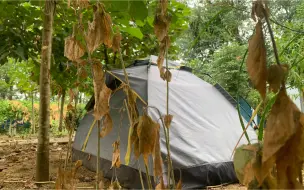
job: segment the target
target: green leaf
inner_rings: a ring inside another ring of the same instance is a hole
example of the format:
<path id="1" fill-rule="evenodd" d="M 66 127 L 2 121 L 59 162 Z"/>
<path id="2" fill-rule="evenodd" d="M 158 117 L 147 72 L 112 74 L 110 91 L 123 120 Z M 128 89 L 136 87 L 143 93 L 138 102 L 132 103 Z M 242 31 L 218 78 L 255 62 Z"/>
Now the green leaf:
<path id="1" fill-rule="evenodd" d="M 145 20 L 148 15 L 148 10 L 146 4 L 145 5 L 144 1 L 131 1 L 130 4 L 130 8 L 129 13 L 132 19 L 133 18 L 135 20 Z"/>
<path id="2" fill-rule="evenodd" d="M 147 17 L 147 21 L 151 27 L 154 27 L 153 23 L 154 21 L 154 17 L 149 17 L 151 16 Z"/>
<path id="3" fill-rule="evenodd" d="M 131 35 L 132 36 L 133 36 L 141 40 L 143 37 L 143 35 L 140 29 L 138 28 L 130 27 L 126 27 L 128 28 L 121 28 L 123 32 L 124 31 Z"/>
<path id="4" fill-rule="evenodd" d="M 141 26 L 140 27 L 144 26 L 145 23 L 140 20 L 136 20 L 136 22 L 135 22 L 137 26 Z"/>

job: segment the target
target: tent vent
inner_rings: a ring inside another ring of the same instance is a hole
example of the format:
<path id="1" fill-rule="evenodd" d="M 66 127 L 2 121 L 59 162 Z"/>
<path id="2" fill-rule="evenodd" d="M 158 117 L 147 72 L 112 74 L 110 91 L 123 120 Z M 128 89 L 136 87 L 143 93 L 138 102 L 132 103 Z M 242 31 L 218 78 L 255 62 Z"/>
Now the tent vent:
<path id="1" fill-rule="evenodd" d="M 185 66 L 180 66 L 180 70 L 182 70 L 187 71 L 192 73 L 192 68 Z"/>

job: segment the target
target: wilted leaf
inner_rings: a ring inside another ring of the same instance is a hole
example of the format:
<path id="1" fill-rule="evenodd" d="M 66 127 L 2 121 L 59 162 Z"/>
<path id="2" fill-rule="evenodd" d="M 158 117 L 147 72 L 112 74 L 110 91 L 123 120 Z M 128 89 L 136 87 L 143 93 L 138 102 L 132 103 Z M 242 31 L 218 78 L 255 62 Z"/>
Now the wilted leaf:
<path id="1" fill-rule="evenodd" d="M 111 184 L 109 187 L 110 190 L 114 190 L 121 189 L 121 188 L 120 184 L 118 180 L 116 180 L 112 183 Z"/>
<path id="2" fill-rule="evenodd" d="M 117 33 L 113 36 L 113 40 L 112 45 L 113 52 L 115 52 L 119 51 L 120 47 L 120 42 L 121 44 L 122 37 L 119 31 L 117 31 Z"/>
<path id="3" fill-rule="evenodd" d="M 148 115 L 145 114 L 139 118 L 139 121 L 137 130 L 137 134 L 139 138 L 139 153 L 143 155 L 144 159 L 146 165 L 148 165 L 148 158 L 149 154 L 152 154 L 154 149 L 155 144 L 157 135 L 157 130 L 159 126 L 159 124 L 153 121 Z"/>
<path id="4" fill-rule="evenodd" d="M 71 6 L 75 8 L 76 10 L 79 6 L 81 9 L 89 7 L 89 0 L 68 0 L 68 8 Z"/>
<path id="5" fill-rule="evenodd" d="M 138 122 L 136 122 L 133 127 L 133 131 L 131 137 L 131 143 L 134 144 L 134 154 L 137 159 L 138 159 L 140 155 L 139 144 L 139 138 L 137 132 L 138 126 Z"/>
<path id="6" fill-rule="evenodd" d="M 67 106 L 67 111 L 73 110 L 74 108 L 70 102 Z"/>
<path id="7" fill-rule="evenodd" d="M 91 53 L 96 49 L 103 43 L 109 47 L 111 47 L 112 40 L 111 39 L 112 35 L 112 31 L 111 26 L 112 28 L 112 23 L 110 15 L 105 11 L 103 4 L 98 3 L 97 6 L 92 7 L 94 11 L 93 22 L 88 24 L 88 32 L 86 36 L 86 40 L 89 51 Z"/>
<path id="8" fill-rule="evenodd" d="M 168 33 L 169 27 L 169 22 L 168 18 L 164 17 L 160 15 L 156 14 L 154 20 L 154 32 L 157 37 L 159 41 L 162 41 Z"/>
<path id="9" fill-rule="evenodd" d="M 121 163 L 120 160 L 120 151 L 119 147 L 120 143 L 119 141 L 116 141 L 112 144 L 113 148 L 112 163 L 111 169 L 113 167 L 119 168 Z"/>
<path id="10" fill-rule="evenodd" d="M 85 49 L 81 43 L 73 36 L 68 36 L 70 37 L 65 38 L 64 57 L 65 55 L 69 60 L 74 61 L 75 61 L 83 56 L 85 52 Z"/>
<path id="11" fill-rule="evenodd" d="M 69 104 L 71 104 L 75 98 L 75 94 L 73 90 L 71 88 L 69 91 L 69 96 L 70 100 L 69 98 Z"/>
<path id="12" fill-rule="evenodd" d="M 80 67 L 79 75 L 81 78 L 86 79 L 88 76 L 88 74 L 86 70 L 84 70 L 86 69 L 82 67 L 81 69 Z"/>
<path id="13" fill-rule="evenodd" d="M 104 80 L 104 73 L 103 71 L 100 63 L 96 62 L 97 63 L 93 63 L 92 68 L 93 66 L 93 77 L 94 93 L 95 97 L 94 114 L 93 114 L 96 120 L 100 120 L 105 114 L 109 112 L 109 102 L 111 93 L 111 89 L 110 89 L 105 85 Z"/>
<path id="14" fill-rule="evenodd" d="M 153 162 L 154 166 L 153 167 L 154 173 L 154 177 L 162 177 L 162 160 L 160 148 L 160 137 L 159 133 L 160 127 L 158 124 L 156 134 L 155 144 L 153 152 Z"/>
<path id="15" fill-rule="evenodd" d="M 269 9 L 265 0 L 256 0 L 258 1 L 253 1 L 252 9 L 251 14 L 252 19 L 255 21 L 256 21 L 256 17 L 260 18 L 258 19 L 263 19 L 265 17 L 264 12 L 268 15 L 266 16 L 269 17 Z"/>
<path id="16" fill-rule="evenodd" d="M 250 78 L 254 86 L 259 92 L 263 99 L 265 98 L 266 94 L 266 83 L 267 77 L 266 56 L 266 51 L 263 34 L 262 29 L 262 23 L 259 21 L 256 26 L 256 32 L 253 37 L 249 40 L 248 55 L 246 63 L 247 63 L 247 70 Z"/>
<path id="17" fill-rule="evenodd" d="M 166 127 L 168 127 L 169 128 L 171 124 L 173 117 L 173 115 L 169 114 L 170 115 L 166 115 L 164 118 L 164 120 Z"/>
<path id="18" fill-rule="evenodd" d="M 267 121 L 267 125 L 265 130 L 264 147 L 262 163 L 262 179 L 264 179 L 276 162 L 278 180 L 278 184 L 277 188 L 296 188 L 299 184 L 295 181 L 297 181 L 298 173 L 296 168 L 299 168 L 299 164 L 303 161 L 304 156 L 304 152 L 303 148 L 304 144 L 303 131 L 303 127 L 300 123 L 301 113 L 297 107 L 287 95 L 285 87 L 282 87 L 280 91 L 271 111 Z M 295 178 L 295 173 L 297 173 Z"/>
<path id="19" fill-rule="evenodd" d="M 281 86 L 282 82 L 284 83 L 285 78 L 288 71 L 288 65 L 286 64 L 282 65 L 279 65 L 275 64 L 277 65 L 271 65 L 268 69 L 267 74 L 268 72 L 267 81 L 269 83 L 269 87 L 272 92 L 277 93 L 279 90 Z"/>
<path id="20" fill-rule="evenodd" d="M 100 137 L 102 138 L 104 137 L 112 131 L 113 126 L 113 122 L 111 117 L 109 113 L 108 112 L 105 116 L 104 121 L 103 119 L 103 124 L 102 131 L 100 133 Z"/>
<path id="21" fill-rule="evenodd" d="M 171 82 L 172 76 L 171 72 L 168 70 L 167 69 L 164 75 L 165 80 L 169 82 Z"/>
<path id="22" fill-rule="evenodd" d="M 180 179 L 177 184 L 176 187 L 176 189 L 180 189 L 181 190 L 182 188 L 182 183 L 181 179 Z"/>
<path id="23" fill-rule="evenodd" d="M 129 86 L 125 86 L 124 89 L 124 91 L 127 95 L 127 100 L 128 110 L 131 117 L 131 125 L 134 125 L 135 123 L 138 119 L 138 111 L 136 103 L 137 97 L 137 96 L 134 92 Z"/>
<path id="24" fill-rule="evenodd" d="M 155 189 L 160 190 L 166 189 L 165 185 L 164 184 L 163 177 L 160 178 L 160 182 L 155 188 Z"/>

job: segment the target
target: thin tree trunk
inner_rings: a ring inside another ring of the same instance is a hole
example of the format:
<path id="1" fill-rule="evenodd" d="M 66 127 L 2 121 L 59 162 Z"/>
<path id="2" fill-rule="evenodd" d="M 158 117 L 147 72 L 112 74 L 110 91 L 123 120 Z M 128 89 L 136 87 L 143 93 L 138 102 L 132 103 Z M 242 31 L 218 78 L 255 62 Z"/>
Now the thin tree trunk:
<path id="1" fill-rule="evenodd" d="M 50 69 L 52 46 L 52 35 L 54 15 L 55 7 L 56 5 L 55 0 L 45 0 L 44 17 L 43 29 L 42 40 L 41 61 L 40 70 L 40 98 L 39 121 L 38 144 L 37 152 L 36 171 L 36 181 L 49 181 L 49 138 L 50 116 Z"/>
<path id="2" fill-rule="evenodd" d="M 31 119 L 32 117 L 31 122 L 32 122 L 31 125 L 32 134 L 35 134 L 35 119 L 34 104 L 34 92 L 32 92 L 32 103 L 31 107 L 32 111 L 32 115 Z"/>
<path id="3" fill-rule="evenodd" d="M 303 91 L 300 89 L 299 88 L 300 99 L 300 103 L 301 111 L 304 112 L 304 88 Z"/>
<path id="4" fill-rule="evenodd" d="M 58 130 L 60 131 L 58 132 L 62 132 L 63 119 L 64 105 L 65 101 L 66 89 L 63 89 L 62 95 L 61 98 L 60 114 L 59 126 Z"/>

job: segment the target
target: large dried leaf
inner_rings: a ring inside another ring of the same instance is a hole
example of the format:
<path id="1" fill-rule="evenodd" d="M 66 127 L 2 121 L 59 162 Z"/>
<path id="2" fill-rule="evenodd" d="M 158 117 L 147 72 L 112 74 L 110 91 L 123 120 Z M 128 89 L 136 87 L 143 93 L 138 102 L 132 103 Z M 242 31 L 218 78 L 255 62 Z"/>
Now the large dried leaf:
<path id="1" fill-rule="evenodd" d="M 297 186 L 296 179 L 290 172 L 295 172 L 295 169 L 298 168 L 304 157 L 304 151 L 303 147 L 304 143 L 303 132 L 303 127 L 300 123 L 301 112 L 287 95 L 285 87 L 281 88 L 281 89 L 269 115 L 265 131 L 264 142 L 264 147 L 262 163 L 263 170 L 262 173 L 263 174 L 262 179 L 264 179 L 276 162 L 278 177 L 278 188 L 293 188 Z"/>
<path id="2" fill-rule="evenodd" d="M 90 3 L 89 5 L 89 0 L 68 0 L 68 9 L 70 6 L 76 9 L 78 8 L 78 7 L 82 9 L 85 8 L 89 7 Z"/>
<path id="3" fill-rule="evenodd" d="M 280 88 L 282 83 L 284 83 L 285 78 L 288 71 L 288 65 L 286 64 L 282 65 L 271 65 L 268 69 L 267 73 L 268 73 L 267 77 L 267 81 L 269 84 L 269 88 L 272 92 L 276 93 L 278 92 Z"/>
<path id="4" fill-rule="evenodd" d="M 132 122 L 131 120 L 131 125 L 134 125 L 135 123 L 138 119 L 138 115 L 139 115 L 136 103 L 137 97 L 137 96 L 133 90 L 128 86 L 125 86 L 124 89 L 124 91 L 127 95 L 127 101 L 128 109 Z"/>
<path id="5" fill-rule="evenodd" d="M 262 29 L 262 23 L 259 21 L 256 26 L 256 31 L 253 37 L 249 40 L 248 55 L 246 63 L 247 63 L 247 70 L 250 78 L 254 86 L 259 92 L 263 99 L 265 98 L 266 94 L 266 83 L 267 77 L 266 56 L 266 51 L 263 34 Z"/>
<path id="6" fill-rule="evenodd" d="M 267 15 L 268 18 L 269 16 L 269 9 L 265 0 L 256 0 L 258 1 L 253 1 L 252 9 L 251 14 L 252 19 L 255 21 L 256 21 L 256 16 L 259 19 L 263 19 L 265 17 L 264 13 L 268 14 Z"/>
<path id="7" fill-rule="evenodd" d="M 119 147 L 120 143 L 119 141 L 116 141 L 112 144 L 113 148 L 112 162 L 112 166 L 110 167 L 114 167 L 119 168 L 121 164 L 120 159 L 120 151 Z"/>
<path id="8" fill-rule="evenodd" d="M 157 37 L 159 41 L 162 41 L 168 33 L 169 27 L 169 23 L 168 19 L 165 18 L 160 15 L 156 15 L 154 21 L 154 32 Z"/>
<path id="9" fill-rule="evenodd" d="M 100 133 L 100 137 L 102 138 L 109 134 L 112 131 L 113 127 L 113 122 L 111 117 L 109 113 L 107 113 L 104 118 L 103 123 L 102 131 Z"/>
<path id="10" fill-rule="evenodd" d="M 92 64 L 93 72 L 93 79 L 94 91 L 95 99 L 94 112 L 94 116 L 96 120 L 100 120 L 105 114 L 109 112 L 109 102 L 111 93 L 111 89 L 108 88 L 104 83 L 104 73 L 102 69 L 101 64 L 97 62 L 96 62 Z"/>
<path id="11" fill-rule="evenodd" d="M 119 31 L 113 36 L 112 48 L 114 53 L 115 52 L 116 52 L 120 50 L 120 45 L 122 38 L 122 37 Z"/>
<path id="12" fill-rule="evenodd" d="M 160 137 L 159 133 L 160 127 L 158 124 L 156 134 L 155 144 L 153 152 L 153 162 L 154 166 L 153 167 L 154 173 L 154 177 L 161 177 L 162 175 L 162 160 L 160 148 Z"/>
<path id="13" fill-rule="evenodd" d="M 137 159 L 138 159 L 140 155 L 139 144 L 139 137 L 137 133 L 138 126 L 138 122 L 137 121 L 134 125 L 133 130 L 131 137 L 131 143 L 134 144 L 134 154 Z"/>
<path id="14" fill-rule="evenodd" d="M 69 60 L 74 61 L 78 60 L 80 58 L 84 55 L 85 51 L 85 49 L 83 45 L 73 36 L 68 36 L 70 37 L 65 38 L 64 56 L 66 56 Z"/>
<path id="15" fill-rule="evenodd" d="M 112 38 L 112 31 L 111 26 L 112 28 L 112 23 L 110 15 L 106 12 L 103 5 L 99 3 L 98 2 L 97 6 L 94 6 L 94 14 L 92 23 L 88 23 L 88 32 L 86 36 L 86 40 L 89 51 L 91 53 L 95 50 L 103 43 L 109 47 L 111 47 L 112 43 L 111 36 Z"/>
<path id="16" fill-rule="evenodd" d="M 88 76 L 88 74 L 85 68 L 81 67 L 79 72 L 79 76 L 84 79 L 86 79 Z"/>
<path id="17" fill-rule="evenodd" d="M 139 118 L 139 121 L 137 130 L 137 134 L 139 138 L 139 153 L 143 155 L 144 159 L 146 165 L 148 165 L 148 158 L 149 154 L 153 154 L 154 147 L 155 145 L 157 134 L 157 130 L 159 126 L 158 123 L 154 122 L 148 115 L 145 114 Z"/>

